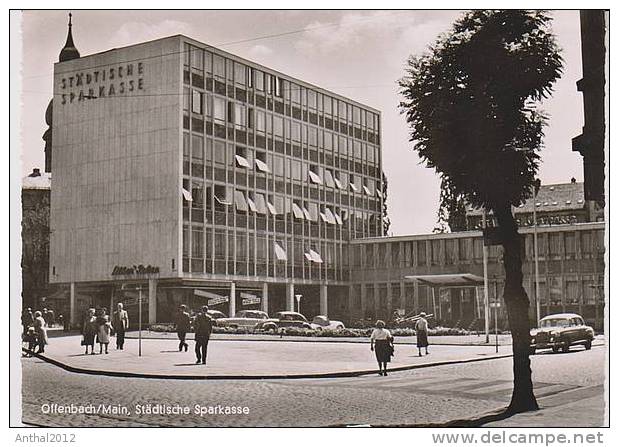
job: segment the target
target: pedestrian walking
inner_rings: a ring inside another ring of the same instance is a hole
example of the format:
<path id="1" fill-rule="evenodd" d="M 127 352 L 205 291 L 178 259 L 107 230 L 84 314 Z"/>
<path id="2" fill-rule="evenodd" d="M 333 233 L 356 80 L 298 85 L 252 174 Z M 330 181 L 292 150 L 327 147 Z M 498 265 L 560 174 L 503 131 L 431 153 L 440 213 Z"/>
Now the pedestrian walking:
<path id="1" fill-rule="evenodd" d="M 197 357 L 196 364 L 203 363 L 201 364 L 206 364 L 207 351 L 207 347 L 212 329 L 213 323 L 212 319 L 208 314 L 208 306 L 203 306 L 200 313 L 197 314 L 194 321 L 195 340 L 196 344 L 195 347 L 196 359 Z"/>
<path id="2" fill-rule="evenodd" d="M 125 334 L 128 329 L 129 325 L 128 315 L 127 311 L 123 307 L 123 303 L 117 303 L 117 310 L 114 312 L 112 320 L 112 327 L 115 333 L 116 339 L 116 349 L 124 350 Z"/>
<path id="3" fill-rule="evenodd" d="M 24 355 L 27 357 L 31 357 L 35 349 L 38 344 L 37 336 L 34 327 L 29 327 L 26 334 L 23 335 L 23 341 L 27 346 L 28 352 Z"/>
<path id="4" fill-rule="evenodd" d="M 418 355 L 422 357 L 422 348 L 426 348 L 424 349 L 427 356 L 429 354 L 428 349 L 429 342 L 428 341 L 428 324 L 426 318 L 425 320 L 426 314 L 423 312 L 421 312 L 417 321 L 415 325 L 417 344 L 418 350 Z"/>
<path id="5" fill-rule="evenodd" d="M 45 345 L 48 344 L 47 332 L 46 323 L 42 316 L 42 314 L 39 310 L 34 313 L 34 330 L 36 334 L 37 340 L 38 352 L 39 354 L 44 353 Z"/>
<path id="6" fill-rule="evenodd" d="M 89 308 L 87 312 L 82 324 L 82 346 L 85 346 L 85 354 L 88 354 L 88 347 L 91 346 L 91 354 L 94 355 L 94 350 L 95 338 L 97 330 L 95 312 L 95 308 Z"/>
<path id="7" fill-rule="evenodd" d="M 186 333 L 190 331 L 191 323 L 191 318 L 188 312 L 186 311 L 187 307 L 183 304 L 180 306 L 176 315 L 176 330 L 179 341 L 179 346 L 178 348 L 180 352 L 184 348 L 186 353 L 188 349 L 188 345 L 186 342 Z"/>
<path id="8" fill-rule="evenodd" d="M 371 351 L 375 351 L 376 358 L 379 366 L 379 375 L 383 376 L 387 376 L 387 363 L 389 363 L 394 352 L 393 339 L 390 332 L 385 327 L 384 321 L 378 320 L 375 324 L 376 327 L 373 331 L 370 338 L 371 346 Z"/>
<path id="9" fill-rule="evenodd" d="M 99 344 L 100 348 L 99 354 L 103 354 L 103 349 L 105 346 L 105 354 L 108 354 L 108 348 L 110 340 L 111 330 L 112 332 L 112 326 L 109 320 L 109 316 L 104 314 L 99 316 L 97 320 L 98 327 L 97 334 L 97 340 Z"/>

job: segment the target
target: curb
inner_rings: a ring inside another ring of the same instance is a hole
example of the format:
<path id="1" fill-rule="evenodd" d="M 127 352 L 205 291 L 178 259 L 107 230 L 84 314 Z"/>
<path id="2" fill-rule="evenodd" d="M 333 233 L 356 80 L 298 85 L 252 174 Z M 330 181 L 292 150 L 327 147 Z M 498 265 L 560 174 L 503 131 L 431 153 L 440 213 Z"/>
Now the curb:
<path id="1" fill-rule="evenodd" d="M 376 374 L 376 369 L 368 370 L 338 372 L 330 373 L 300 374 L 247 375 L 174 375 L 137 373 L 117 371 L 94 370 L 83 368 L 74 367 L 54 359 L 29 351 L 25 348 L 21 348 L 23 352 L 30 354 L 34 357 L 70 372 L 91 375 L 99 375 L 113 377 L 136 378 L 171 380 L 265 380 L 298 379 L 339 378 L 348 378 Z M 500 359 L 512 357 L 512 354 L 506 354 L 489 357 L 475 358 L 460 360 L 452 360 L 425 364 L 402 366 L 388 369 L 389 372 L 394 372 L 457 364 L 461 364 Z"/>

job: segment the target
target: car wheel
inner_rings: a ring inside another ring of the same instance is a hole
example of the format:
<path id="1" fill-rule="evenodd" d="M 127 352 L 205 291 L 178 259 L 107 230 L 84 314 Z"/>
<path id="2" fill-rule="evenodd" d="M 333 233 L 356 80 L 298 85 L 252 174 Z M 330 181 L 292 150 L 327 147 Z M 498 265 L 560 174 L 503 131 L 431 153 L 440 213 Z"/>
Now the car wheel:
<path id="1" fill-rule="evenodd" d="M 560 348 L 557 346 L 553 346 L 552 349 L 553 353 L 558 353 Z"/>
<path id="2" fill-rule="evenodd" d="M 566 343 L 562 348 L 562 352 L 566 353 L 569 352 L 570 348 L 570 347 L 569 343 Z"/>
<path id="3" fill-rule="evenodd" d="M 319 332 L 323 331 L 322 330 L 322 327 L 317 327 L 315 330 Z"/>
<path id="4" fill-rule="evenodd" d="M 586 350 L 590 350 L 592 347 L 592 340 L 587 340 L 589 341 L 585 342 L 584 346 Z"/>
<path id="5" fill-rule="evenodd" d="M 341 330 L 345 328 L 341 325 L 338 325 L 336 328 L 336 330 Z"/>

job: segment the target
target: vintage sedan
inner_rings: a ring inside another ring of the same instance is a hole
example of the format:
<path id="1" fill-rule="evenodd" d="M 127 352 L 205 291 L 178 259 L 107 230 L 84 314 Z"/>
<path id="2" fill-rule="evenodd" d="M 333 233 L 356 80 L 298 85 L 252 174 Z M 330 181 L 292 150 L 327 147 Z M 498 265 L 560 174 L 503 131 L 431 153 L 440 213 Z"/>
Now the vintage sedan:
<path id="1" fill-rule="evenodd" d="M 215 310 L 208 310 L 207 313 L 212 319 L 217 320 L 224 318 L 228 318 L 227 317 L 223 312 Z"/>
<path id="2" fill-rule="evenodd" d="M 258 330 L 277 332 L 280 328 L 293 327 L 311 329 L 311 326 L 305 316 L 297 312 L 287 311 L 282 311 L 275 314 L 274 318 L 259 322 L 255 329 Z"/>
<path id="3" fill-rule="evenodd" d="M 592 343 L 594 336 L 594 330 L 585 324 L 584 320 L 580 315 L 571 313 L 558 314 L 548 315 L 540 320 L 540 327 L 531 331 L 531 336 L 530 353 L 533 354 L 538 349 L 552 349 L 554 353 L 559 351 L 568 352 L 571 345 L 583 345 L 587 350 L 591 349 Z"/>
<path id="4" fill-rule="evenodd" d="M 217 326 L 221 327 L 254 329 L 256 325 L 268 319 L 269 318 L 267 313 L 263 311 L 253 310 L 243 310 L 236 312 L 235 316 L 230 318 L 221 318 L 216 320 Z"/>
<path id="5" fill-rule="evenodd" d="M 323 315 L 318 315 L 313 318 L 312 323 L 310 323 L 312 329 L 318 330 L 318 331 L 326 329 L 333 330 L 337 330 L 344 329 L 344 325 L 341 321 L 335 320 L 330 320 L 327 316 Z"/>

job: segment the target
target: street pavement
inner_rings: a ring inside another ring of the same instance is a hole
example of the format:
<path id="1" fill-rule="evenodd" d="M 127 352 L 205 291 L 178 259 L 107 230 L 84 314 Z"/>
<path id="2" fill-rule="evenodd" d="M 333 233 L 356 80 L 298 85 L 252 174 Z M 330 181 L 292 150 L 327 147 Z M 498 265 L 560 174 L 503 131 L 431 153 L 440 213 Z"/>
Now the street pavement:
<path id="1" fill-rule="evenodd" d="M 375 375 L 340 378 L 240 380 L 193 380 L 149 379 L 95 376 L 68 372 L 36 358 L 23 358 L 22 363 L 23 421 L 28 424 L 48 426 L 134 427 L 139 426 L 267 427 L 332 426 L 360 425 L 364 424 L 398 426 L 406 425 L 425 426 L 474 417 L 505 406 L 510 402 L 512 358 L 496 359 L 395 372 L 386 377 Z M 578 422 L 578 426 L 600 426 L 604 423 L 603 390 L 606 351 L 603 346 L 596 346 L 590 352 L 576 346 L 571 353 L 541 353 L 531 358 L 535 391 L 542 410 L 495 422 L 493 426 L 552 426 L 557 424 L 557 417 L 563 414 L 562 422 Z M 127 409 L 127 414 L 44 414 L 42 404 L 109 405 Z M 156 404 L 187 406 L 192 411 L 187 415 L 138 414 L 139 405 Z M 247 407 L 248 414 L 193 414 L 195 404 L 206 408 Z M 303 344 L 293 343 L 299 359 L 306 357 Z M 256 351 L 246 351 L 245 363 L 255 363 Z M 95 359 L 114 358 L 110 355 L 91 356 Z M 353 349 L 357 345 L 346 344 L 341 349 Z M 286 363 L 289 358 L 279 358 L 278 363 Z M 190 354 L 166 353 L 172 356 Z M 223 347 L 233 342 L 220 342 Z"/>
<path id="2" fill-rule="evenodd" d="M 85 355 L 78 336 L 52 338 L 45 351 L 46 357 L 75 369 L 108 372 L 117 374 L 126 373 L 133 375 L 154 375 L 168 377 L 198 376 L 215 377 L 255 377 L 346 374 L 375 371 L 377 365 L 368 340 L 364 343 L 330 342 L 321 342 L 317 339 L 293 342 L 279 341 L 268 341 L 227 339 L 214 339 L 209 342 L 207 365 L 195 364 L 194 341 L 189 341 L 189 352 L 178 352 L 178 340 L 168 339 L 142 339 L 142 356 L 138 355 L 140 342 L 136 339 L 127 339 L 123 350 L 116 350 L 114 338 L 107 354 L 98 354 L 99 348 L 95 349 L 96 355 Z M 397 345 L 390 368 L 420 367 L 438 363 L 458 361 L 475 361 L 489 357 L 510 355 L 511 347 L 503 345 L 495 355 L 495 346 L 430 346 L 430 355 L 419 357 L 417 348 L 413 345 Z"/>

